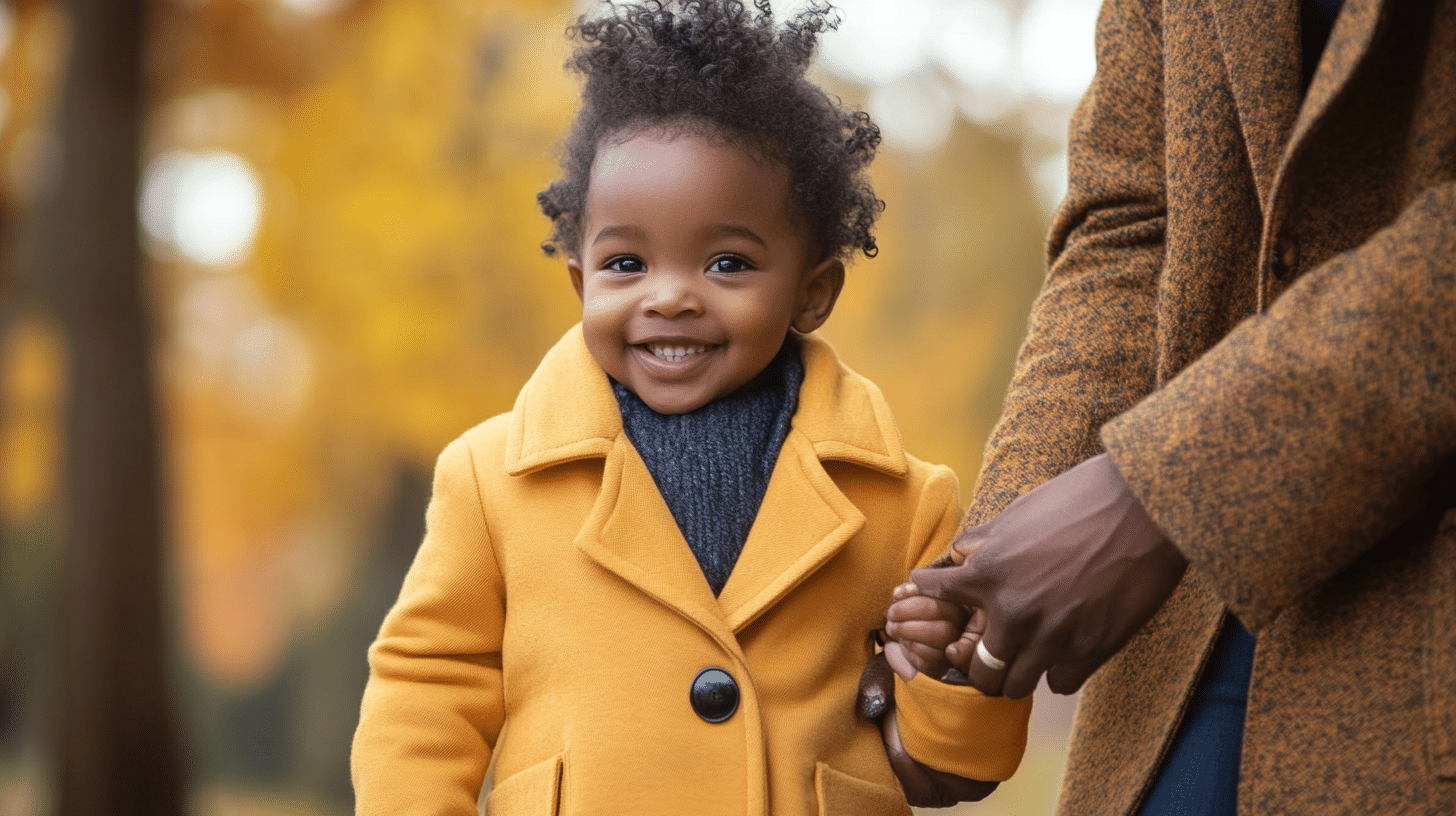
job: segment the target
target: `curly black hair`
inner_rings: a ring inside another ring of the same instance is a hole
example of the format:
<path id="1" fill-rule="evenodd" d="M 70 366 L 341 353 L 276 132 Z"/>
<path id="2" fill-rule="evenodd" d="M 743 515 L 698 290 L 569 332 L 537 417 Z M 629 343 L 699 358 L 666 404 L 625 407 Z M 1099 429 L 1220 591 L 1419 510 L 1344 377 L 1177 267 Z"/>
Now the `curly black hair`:
<path id="1" fill-rule="evenodd" d="M 609 3 L 605 16 L 581 16 L 567 35 L 582 42 L 566 65 L 584 78 L 582 104 L 562 148 L 563 177 L 536 196 L 541 209 L 553 221 L 553 236 L 541 246 L 548 255 L 577 252 L 590 171 L 599 146 L 607 139 L 622 138 L 659 127 L 725 138 L 788 168 L 793 212 L 801 221 L 819 258 L 839 257 L 846 260 L 857 250 L 872 258 L 878 250 L 871 229 L 884 204 L 874 194 L 866 171 L 880 141 L 880 132 L 865 113 L 847 109 L 805 77 L 820 32 L 838 25 L 838 14 L 823 0 L 817 0 L 779 28 L 775 24 L 769 0 L 754 0 L 752 9 L 739 0 L 651 0 L 638 4 Z"/>

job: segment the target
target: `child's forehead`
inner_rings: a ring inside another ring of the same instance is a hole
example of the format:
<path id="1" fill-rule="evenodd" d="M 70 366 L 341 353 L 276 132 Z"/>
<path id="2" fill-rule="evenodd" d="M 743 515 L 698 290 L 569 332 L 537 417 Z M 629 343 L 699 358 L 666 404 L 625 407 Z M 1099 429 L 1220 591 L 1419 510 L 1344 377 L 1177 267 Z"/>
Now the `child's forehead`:
<path id="1" fill-rule="evenodd" d="M 649 131 L 602 147 L 595 160 L 587 193 L 585 242 L 592 244 L 604 228 L 617 235 L 625 225 L 639 228 L 635 234 L 702 233 L 721 231 L 724 225 L 737 226 L 772 243 L 783 241 L 799 242 L 804 238 L 801 221 L 795 217 L 787 173 L 783 165 L 762 159 L 736 143 L 689 134 L 673 134 Z"/>
<path id="2" fill-rule="evenodd" d="M 745 153 L 757 162 L 780 165 L 787 169 L 783 147 L 772 142 L 769 138 L 735 130 L 697 116 L 683 115 L 653 120 L 629 122 L 606 132 L 597 141 L 597 152 L 631 141 L 642 140 L 660 143 L 672 142 L 681 139 L 695 140 L 716 148 L 729 148 Z"/>
<path id="3" fill-rule="evenodd" d="M 699 190 L 701 196 L 747 197 L 761 201 L 766 197 L 773 199 L 771 203 L 786 207 L 789 203 L 789 180 L 787 168 L 735 142 L 691 133 L 675 133 L 650 130 L 602 145 L 595 158 L 588 185 L 588 200 L 601 201 L 619 194 L 633 195 L 648 191 L 676 191 L 689 198 L 694 190 Z"/>

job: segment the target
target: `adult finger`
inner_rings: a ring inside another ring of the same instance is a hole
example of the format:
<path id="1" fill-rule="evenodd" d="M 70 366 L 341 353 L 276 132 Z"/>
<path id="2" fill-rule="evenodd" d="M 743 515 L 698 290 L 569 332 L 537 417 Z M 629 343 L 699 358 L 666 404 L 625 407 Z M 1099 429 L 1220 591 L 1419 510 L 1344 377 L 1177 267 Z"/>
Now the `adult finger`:
<path id="1" fill-rule="evenodd" d="M 1100 667 L 1102 660 L 1090 660 L 1055 664 L 1046 673 L 1049 689 L 1057 694 L 1068 695 L 1076 693 L 1090 677 Z"/>
<path id="2" fill-rule="evenodd" d="M 984 543 L 991 533 L 991 523 L 987 522 L 980 525 L 963 529 L 952 542 L 950 549 L 952 563 L 961 564 L 972 559 L 975 553 Z"/>
<path id="3" fill-rule="evenodd" d="M 1011 643 L 1003 640 L 1000 630 L 991 625 L 974 646 L 968 669 L 965 673 L 971 685 L 988 696 L 1001 696 L 1007 675 L 1015 660 L 1016 655 Z"/>
<path id="4" fill-rule="evenodd" d="M 1015 664 L 1009 667 L 1004 678 L 1002 688 L 1002 695 L 1014 699 L 1021 699 L 1033 693 L 1045 669 L 1041 664 L 1023 654 L 1019 656 Z"/>

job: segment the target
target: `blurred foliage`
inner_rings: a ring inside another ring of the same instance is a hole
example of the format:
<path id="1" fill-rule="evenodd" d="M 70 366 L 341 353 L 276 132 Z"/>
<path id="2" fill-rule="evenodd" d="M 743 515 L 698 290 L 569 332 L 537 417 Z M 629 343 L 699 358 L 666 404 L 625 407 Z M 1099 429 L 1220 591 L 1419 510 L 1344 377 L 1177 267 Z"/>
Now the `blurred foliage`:
<path id="1" fill-rule="evenodd" d="M 21 522 L 34 520 L 53 491 L 59 466 L 62 431 L 60 425 L 65 369 L 63 343 L 50 324 L 29 316 L 12 324 L 0 347 L 0 414 L 6 421 L 0 429 L 0 448 L 6 452 L 0 466 L 0 515 Z"/>
<path id="2" fill-rule="evenodd" d="M 262 217 L 250 252 L 235 264 L 202 265 L 163 241 L 148 238 L 173 511 L 176 632 L 196 787 L 194 812 L 210 814 L 341 814 L 349 811 L 348 746 L 367 669 L 363 656 L 419 540 L 433 457 L 452 437 L 509 405 L 542 354 L 579 315 L 563 266 L 538 249 L 548 227 L 533 198 L 556 174 L 553 149 L 573 111 L 576 87 L 560 68 L 569 51 L 562 32 L 578 8 L 562 0 L 355 0 L 328 14 L 303 14 L 271 0 L 155 0 L 147 162 L 177 151 L 226 151 L 245 160 L 262 184 Z M 946 146 L 928 155 L 882 154 L 873 172 L 887 209 L 880 227 L 881 256 L 855 264 L 836 313 L 824 330 L 848 364 L 875 380 L 887 394 L 912 453 L 954 466 L 968 495 L 1040 274 L 1044 220 L 1020 161 L 1021 143 L 960 121 Z M 3 528 L 0 712 L 0 811 L 28 815 L 45 809 L 44 702 L 54 518 L 65 350 L 33 297 L 43 281 L 7 284 L 0 313 L 0 518 Z M 65 46 L 65 21 L 50 0 L 11 0 L 12 34 L 0 65 L 8 112 L 0 130 L 0 238 L 47 175 L 50 98 Z M 1045 813 L 1060 765 L 1067 710 L 1054 708 L 1020 778 L 966 813 Z M 862 90 L 822 76 L 829 89 L 857 104 Z"/>

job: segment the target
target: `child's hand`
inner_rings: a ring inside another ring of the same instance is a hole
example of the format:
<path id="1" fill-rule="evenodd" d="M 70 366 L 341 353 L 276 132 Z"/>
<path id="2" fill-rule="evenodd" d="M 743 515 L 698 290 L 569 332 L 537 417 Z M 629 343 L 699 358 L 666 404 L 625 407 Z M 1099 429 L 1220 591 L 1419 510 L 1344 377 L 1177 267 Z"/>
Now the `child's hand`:
<path id="1" fill-rule="evenodd" d="M 905 583 L 894 589 L 894 602 L 888 611 L 886 632 L 893 641 L 885 645 L 886 657 L 898 675 L 908 681 L 917 673 L 924 673 L 938 680 L 949 681 L 969 668 L 970 658 L 985 626 L 985 615 L 978 609 L 972 615 L 957 605 L 920 594 L 915 584 Z"/>
<path id="2" fill-rule="evenodd" d="M 908 803 L 915 807 L 946 808 L 965 801 L 980 801 L 996 789 L 1000 782 L 974 780 L 937 770 L 915 760 L 905 749 L 899 735 L 897 717 L 894 711 L 890 711 L 881 723 L 882 735 L 890 765 L 900 782 Z"/>

